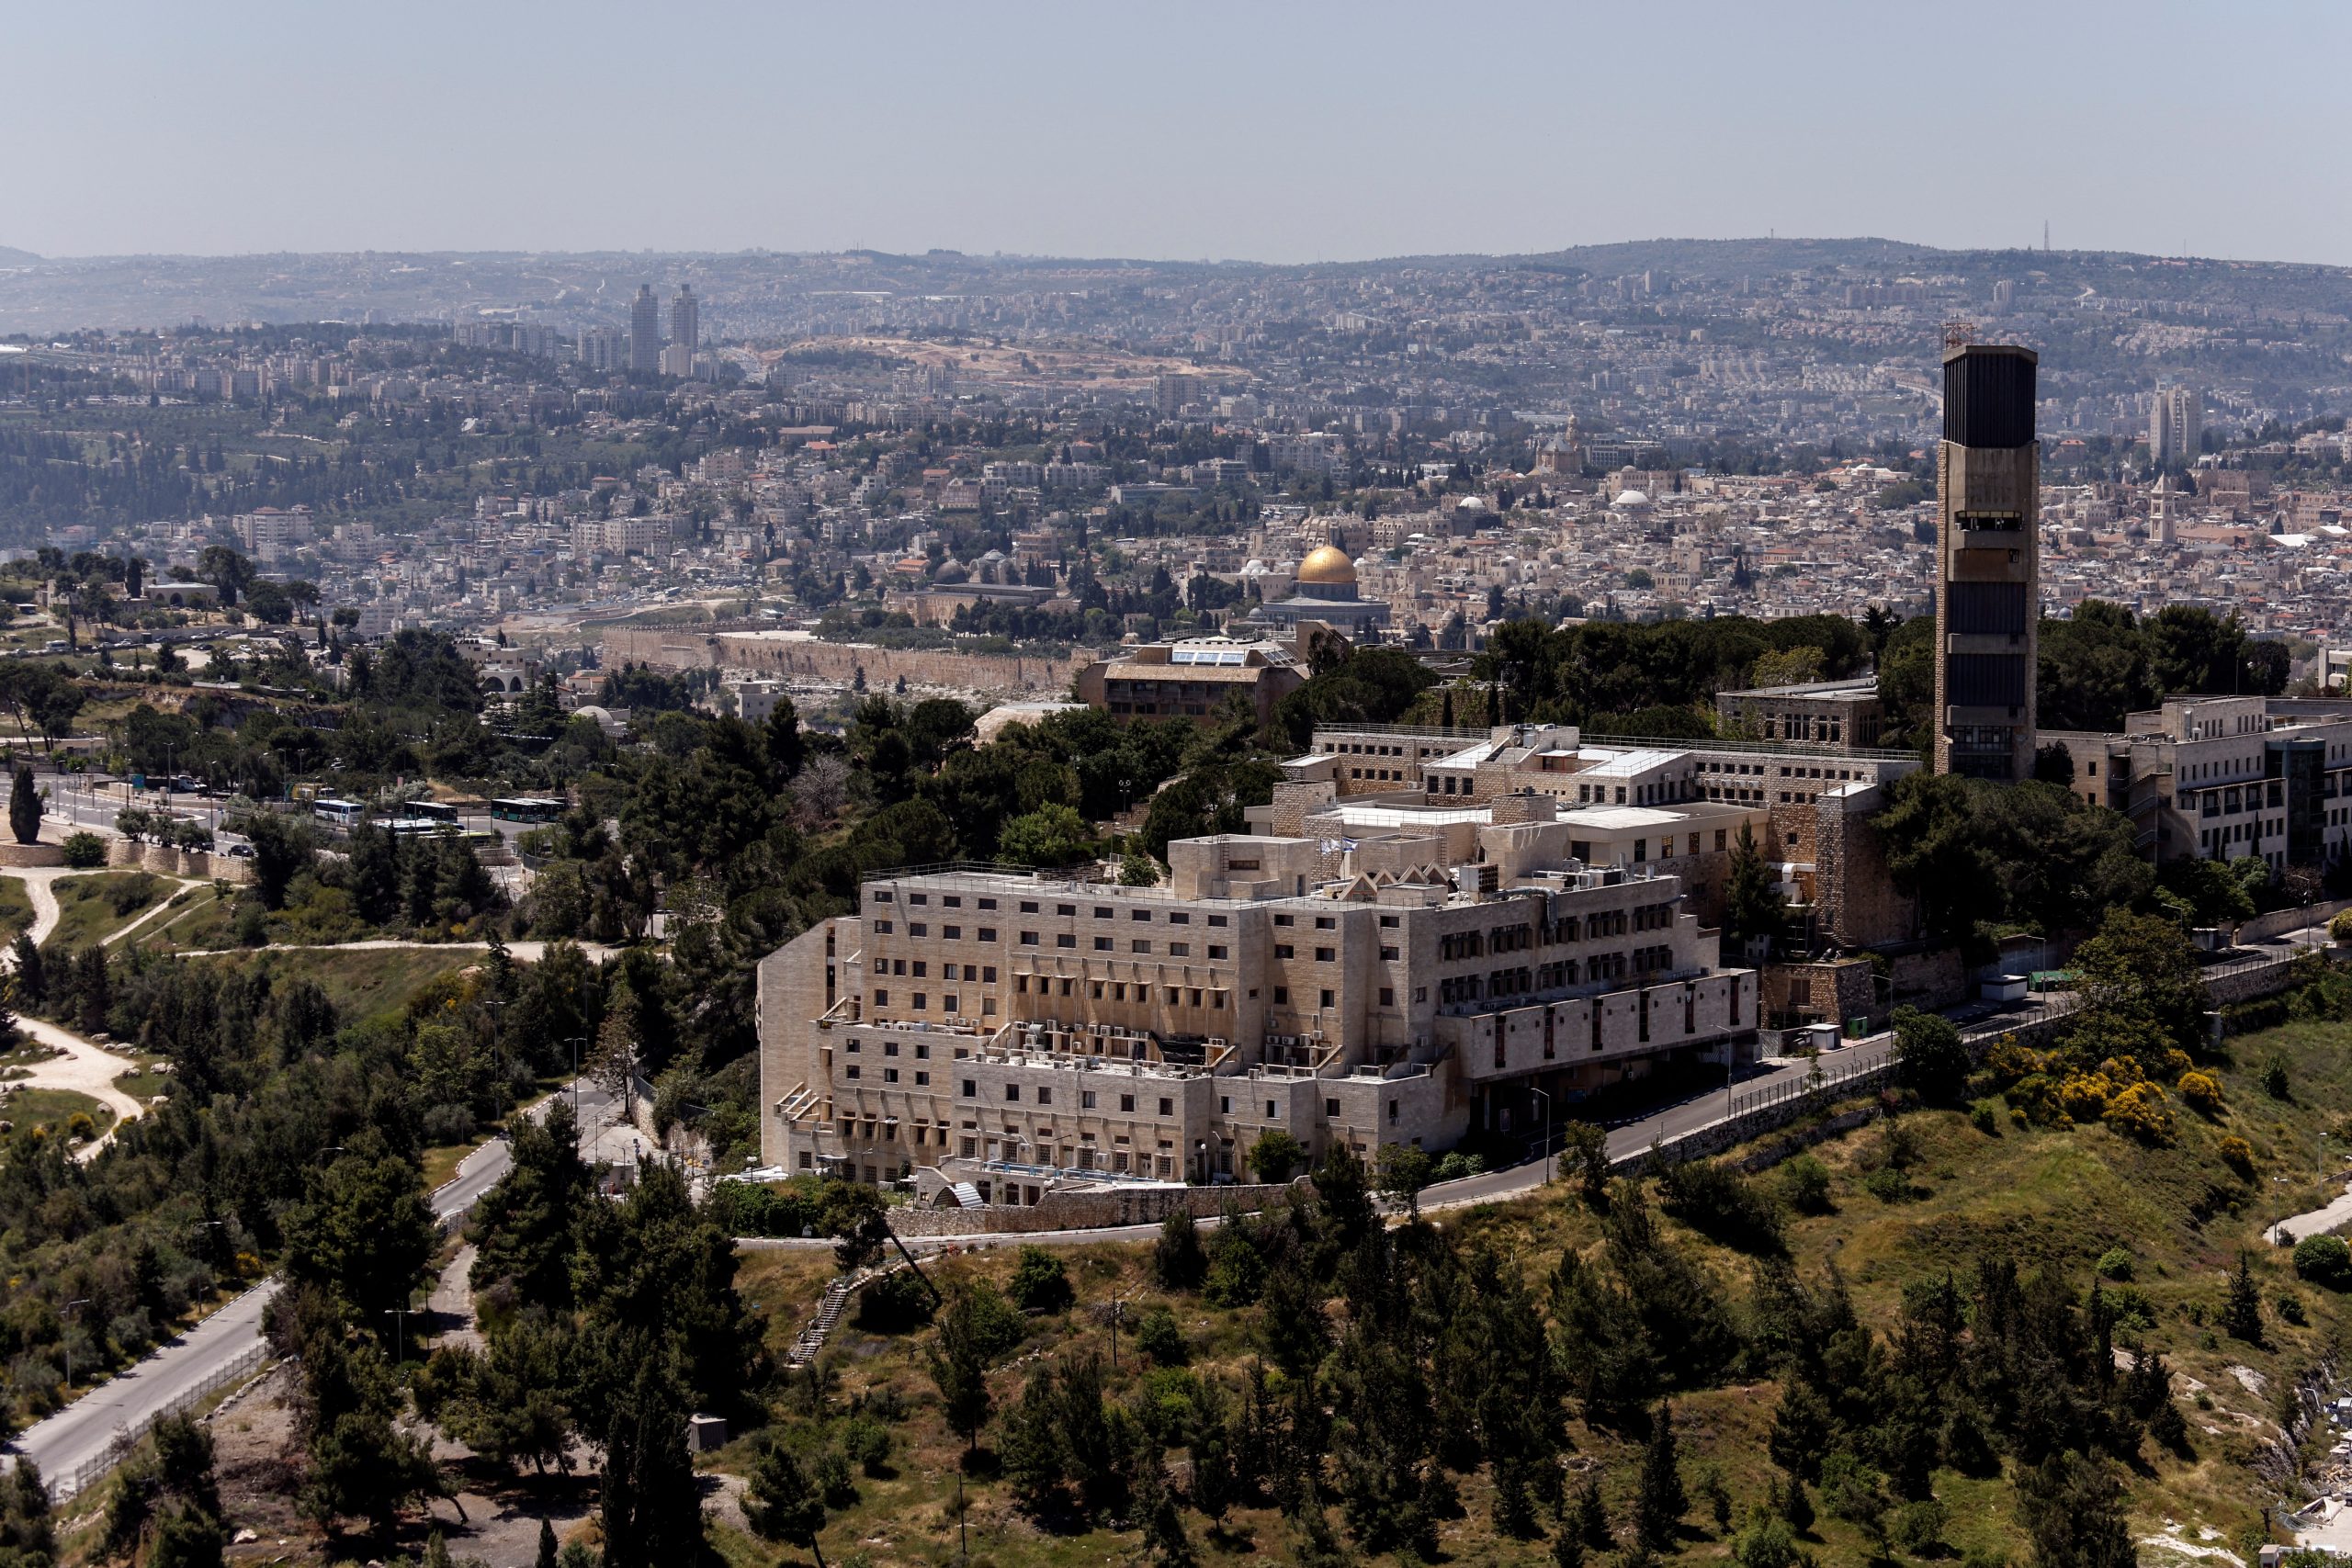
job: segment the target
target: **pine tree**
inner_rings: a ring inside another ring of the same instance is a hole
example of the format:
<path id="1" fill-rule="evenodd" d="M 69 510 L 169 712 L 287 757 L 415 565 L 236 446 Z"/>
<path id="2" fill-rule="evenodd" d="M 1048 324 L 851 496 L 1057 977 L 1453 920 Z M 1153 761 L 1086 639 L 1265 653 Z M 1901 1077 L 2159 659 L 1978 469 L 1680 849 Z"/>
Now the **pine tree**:
<path id="1" fill-rule="evenodd" d="M 1679 1450 L 1673 1429 L 1670 1404 L 1661 1403 L 1655 1417 L 1641 1472 L 1636 1517 L 1636 1540 L 1642 1547 L 1652 1551 L 1671 1551 L 1679 1524 L 1689 1505 L 1679 1472 Z"/>
<path id="2" fill-rule="evenodd" d="M 825 1505 L 820 1492 L 779 1438 L 772 1436 L 763 1448 L 744 1491 L 743 1509 L 747 1522 L 762 1538 L 808 1549 L 814 1554 L 819 1568 L 824 1564 L 818 1538 L 825 1521 Z"/>
<path id="3" fill-rule="evenodd" d="M 1615 1544 L 1605 1506 L 1601 1497 L 1598 1476 L 1589 1473 L 1578 1492 L 1572 1518 L 1569 1522 L 1575 1533 L 1586 1546 L 1597 1550 L 1607 1550 Z"/>
<path id="4" fill-rule="evenodd" d="M 541 1521 L 534 1568 L 559 1568 L 559 1544 L 550 1521 L 543 1517 Z"/>
<path id="5" fill-rule="evenodd" d="M 2258 1346 L 2262 1343 L 2263 1332 L 2258 1288 L 2251 1277 L 2249 1255 L 2241 1249 L 2238 1268 L 2231 1281 L 2222 1321 L 2223 1328 L 2231 1336 Z"/>
<path id="6" fill-rule="evenodd" d="M 986 1355 L 977 1314 L 977 1302 L 968 1291 L 958 1290 L 950 1296 L 927 1354 L 931 1374 L 939 1391 L 949 1427 L 967 1440 L 966 1462 L 977 1450 L 978 1434 L 986 1427 L 993 1405 L 987 1380 Z"/>

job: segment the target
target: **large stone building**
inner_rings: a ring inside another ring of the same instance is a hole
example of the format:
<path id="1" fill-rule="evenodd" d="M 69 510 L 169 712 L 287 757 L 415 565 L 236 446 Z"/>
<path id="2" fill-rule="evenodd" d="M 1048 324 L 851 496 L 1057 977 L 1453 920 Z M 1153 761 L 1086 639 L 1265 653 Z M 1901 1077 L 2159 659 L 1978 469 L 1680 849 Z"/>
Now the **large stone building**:
<path id="1" fill-rule="evenodd" d="M 1305 683 L 1306 672 L 1287 649 L 1270 642 L 1245 643 L 1211 636 L 1131 647 L 1087 667 L 1076 677 L 1076 697 L 1119 718 L 1184 716 L 1204 723 L 1210 722 L 1229 694 L 1248 701 L 1261 724 L 1270 720 L 1278 701 Z"/>
<path id="2" fill-rule="evenodd" d="M 2274 872 L 2294 867 L 2325 870 L 2352 852 L 2352 703 L 2342 700 L 2184 695 L 2166 700 L 2155 710 L 2129 715 L 2123 733 L 2042 732 L 2043 743 L 2064 748 L 2070 763 L 2071 789 L 2088 802 L 2115 809 L 2132 818 L 2142 851 L 2157 863 L 2195 856 L 2228 861 L 2258 855 Z"/>
<path id="3" fill-rule="evenodd" d="M 1172 842 L 1169 886 L 1143 889 L 991 868 L 881 874 L 864 883 L 858 914 L 824 921 L 763 961 L 759 971 L 763 1157 L 770 1165 L 878 1180 L 929 1167 L 994 1201 L 1026 1201 L 1074 1182 L 1247 1179 L 1250 1145 L 1278 1127 L 1317 1153 L 1338 1142 L 1369 1157 L 1386 1141 L 1445 1149 L 1476 1132 L 1527 1135 L 1544 1111 L 1673 1062 L 1722 1061 L 1753 1039 L 1758 986 L 1752 970 L 1723 967 L 1678 878 L 1646 864 L 1580 863 L 1560 822 L 1408 825 L 1359 848 L 1318 837 L 1228 836 Z"/>

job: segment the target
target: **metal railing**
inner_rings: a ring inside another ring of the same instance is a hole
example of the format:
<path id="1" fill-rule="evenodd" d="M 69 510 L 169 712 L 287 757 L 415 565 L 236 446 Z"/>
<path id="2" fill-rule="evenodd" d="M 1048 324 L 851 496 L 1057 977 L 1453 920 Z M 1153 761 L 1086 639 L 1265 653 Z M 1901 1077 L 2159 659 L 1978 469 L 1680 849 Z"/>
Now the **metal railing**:
<path id="1" fill-rule="evenodd" d="M 85 1491 L 123 1462 L 148 1430 L 160 1419 L 192 1409 L 220 1389 L 246 1380 L 259 1371 L 271 1357 L 268 1344 L 257 1342 L 189 1389 L 156 1409 L 118 1427 L 105 1451 L 82 1463 L 67 1475 L 50 1479 L 49 1489 L 53 1503 L 61 1503 Z"/>

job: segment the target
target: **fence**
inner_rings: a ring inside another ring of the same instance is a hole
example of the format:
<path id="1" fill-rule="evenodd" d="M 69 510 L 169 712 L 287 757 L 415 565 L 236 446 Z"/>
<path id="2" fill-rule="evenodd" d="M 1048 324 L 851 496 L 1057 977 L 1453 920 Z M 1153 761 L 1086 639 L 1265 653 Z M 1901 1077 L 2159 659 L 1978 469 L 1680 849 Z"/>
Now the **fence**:
<path id="1" fill-rule="evenodd" d="M 48 1485 L 53 1503 L 59 1504 L 82 1493 L 119 1465 L 157 1420 L 189 1410 L 220 1389 L 244 1381 L 260 1370 L 269 1358 L 268 1345 L 257 1342 L 189 1389 L 156 1409 L 118 1427 L 106 1450 L 75 1467 L 69 1476 L 52 1478 Z"/>

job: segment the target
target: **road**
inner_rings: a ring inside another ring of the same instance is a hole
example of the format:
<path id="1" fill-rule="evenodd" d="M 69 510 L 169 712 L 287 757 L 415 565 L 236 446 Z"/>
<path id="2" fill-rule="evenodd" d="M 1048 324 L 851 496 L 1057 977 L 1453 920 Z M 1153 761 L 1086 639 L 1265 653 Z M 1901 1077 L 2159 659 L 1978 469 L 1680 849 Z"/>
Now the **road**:
<path id="1" fill-rule="evenodd" d="M 264 1314 L 281 1282 L 275 1275 L 225 1304 L 198 1325 L 172 1339 L 138 1363 L 20 1434 L 14 1451 L 36 1463 L 53 1488 L 69 1480 L 84 1466 L 105 1456 L 122 1433 L 141 1433 L 156 1416 L 218 1386 L 260 1342 Z M 446 1226 L 460 1219 L 505 1173 L 513 1162 L 506 1141 L 494 1138 L 469 1155 L 450 1179 L 431 1195 L 434 1212 Z M 628 1134 L 609 1129 L 614 1098 L 584 1080 L 563 1093 L 577 1091 L 584 1147 L 609 1145 Z"/>

